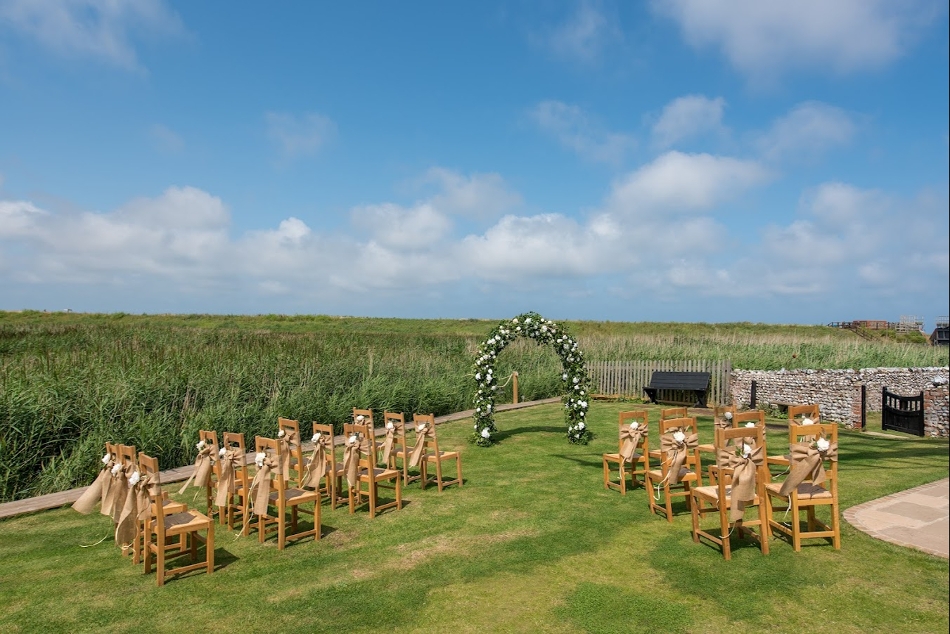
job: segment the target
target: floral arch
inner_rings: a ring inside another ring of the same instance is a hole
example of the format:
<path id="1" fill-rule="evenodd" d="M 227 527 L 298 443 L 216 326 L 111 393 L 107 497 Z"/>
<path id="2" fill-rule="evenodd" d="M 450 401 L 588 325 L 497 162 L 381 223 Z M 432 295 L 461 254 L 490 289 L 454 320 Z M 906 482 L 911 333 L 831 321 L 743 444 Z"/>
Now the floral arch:
<path id="1" fill-rule="evenodd" d="M 474 364 L 474 374 L 477 385 L 474 400 L 474 433 L 471 440 L 480 446 L 489 446 L 495 443 L 493 436 L 497 430 L 494 423 L 495 391 L 499 389 L 494 367 L 497 357 L 507 345 L 520 336 L 529 337 L 541 344 L 550 344 L 561 359 L 563 370 L 561 378 L 565 393 L 563 399 L 566 412 L 567 438 L 573 444 L 587 444 L 592 436 L 585 419 L 588 409 L 590 379 L 583 356 L 575 339 L 553 321 L 545 319 L 535 312 L 527 312 L 512 319 L 500 322 L 492 331 L 486 341 L 478 347 Z"/>

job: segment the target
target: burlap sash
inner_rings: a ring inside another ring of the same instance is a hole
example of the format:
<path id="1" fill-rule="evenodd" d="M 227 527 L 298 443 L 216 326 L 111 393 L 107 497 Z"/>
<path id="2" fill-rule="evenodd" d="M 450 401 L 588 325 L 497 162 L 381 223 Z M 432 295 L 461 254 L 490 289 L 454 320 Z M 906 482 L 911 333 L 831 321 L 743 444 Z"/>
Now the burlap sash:
<path id="1" fill-rule="evenodd" d="M 115 543 L 122 547 L 128 547 L 135 538 L 136 525 L 138 521 L 147 519 L 151 513 L 151 506 L 153 496 L 158 506 L 162 506 L 161 492 L 158 482 L 150 483 L 148 476 L 141 476 L 140 480 L 129 487 L 125 502 L 116 527 L 115 536 Z"/>
<path id="2" fill-rule="evenodd" d="M 435 431 L 433 426 L 426 423 L 421 423 L 417 428 L 416 442 L 410 457 L 409 466 L 418 467 L 423 457 L 427 441 L 435 437 Z M 418 427 L 422 427 L 421 431 Z"/>
<path id="3" fill-rule="evenodd" d="M 807 479 L 818 485 L 822 484 L 827 478 L 823 464 L 824 460 L 837 461 L 838 442 L 830 444 L 827 450 L 823 452 L 818 449 L 816 445 L 808 443 L 795 443 L 790 448 L 790 462 L 793 466 L 791 472 L 784 482 L 779 492 L 783 496 L 787 496 Z"/>
<path id="4" fill-rule="evenodd" d="M 271 491 L 271 472 L 276 469 L 279 477 L 280 473 L 280 465 L 267 456 L 258 466 L 258 470 L 251 484 L 249 494 L 253 500 L 252 505 L 253 513 L 262 517 L 267 514 Z"/>
<path id="5" fill-rule="evenodd" d="M 212 446 L 206 445 L 203 449 L 199 450 L 195 461 L 194 468 L 190 477 L 179 490 L 179 494 L 183 494 L 192 483 L 198 487 L 208 487 L 210 484 L 210 477 L 214 459 Z"/>
<path id="6" fill-rule="evenodd" d="M 389 465 L 389 460 L 395 441 L 396 434 L 404 434 L 404 425 L 399 419 L 386 421 L 386 428 L 385 437 L 382 450 L 382 462 L 387 465 Z"/>
<path id="7" fill-rule="evenodd" d="M 724 417 L 716 417 L 714 420 L 714 426 L 720 430 L 731 429 L 732 427 L 732 420 Z"/>
<path id="8" fill-rule="evenodd" d="M 628 425 L 621 428 L 620 435 L 621 443 L 620 456 L 623 462 L 632 462 L 636 451 L 642 441 L 643 437 L 647 435 L 648 431 L 648 424 L 642 423 L 635 430 Z"/>
<path id="9" fill-rule="evenodd" d="M 757 468 L 763 464 L 764 458 L 762 447 L 751 447 L 752 451 L 748 456 L 740 455 L 726 449 L 720 449 L 717 455 L 717 463 L 720 468 L 733 468 L 733 473 L 730 494 L 730 522 L 742 520 L 746 503 L 753 501 L 756 495 L 757 475 Z"/>
<path id="10" fill-rule="evenodd" d="M 331 436 L 321 434 L 315 443 L 313 452 L 305 468 L 301 483 L 301 487 L 308 486 L 312 486 L 317 489 L 321 480 L 326 475 L 327 463 L 327 449 L 332 449 L 332 444 L 333 440 Z"/>
<path id="11" fill-rule="evenodd" d="M 91 513 L 97 503 L 103 502 L 107 493 L 104 487 L 111 486 L 112 481 L 111 470 L 112 462 L 110 461 L 99 473 L 94 481 L 78 499 L 73 503 L 72 508 L 78 512 L 85 515 Z"/>
<path id="12" fill-rule="evenodd" d="M 108 508 L 108 513 L 103 513 L 112 516 L 113 523 L 117 523 L 123 508 L 129 487 L 128 482 L 128 477 L 132 474 L 127 470 L 134 470 L 131 466 L 121 465 L 117 471 L 116 475 L 112 476 L 112 482 L 109 492 L 109 496 L 106 501 Z"/>
<path id="13" fill-rule="evenodd" d="M 677 442 L 673 435 L 678 431 L 686 434 L 681 428 L 673 428 L 661 436 L 661 449 L 666 455 L 669 466 L 668 477 L 671 485 L 677 485 L 680 481 L 680 472 L 688 456 L 688 452 L 694 450 L 698 447 L 698 434 L 687 434 L 682 442 Z"/>
<path id="14" fill-rule="evenodd" d="M 236 491 L 236 476 L 237 470 L 242 466 L 241 461 L 244 460 L 244 455 L 240 452 L 229 448 L 219 460 L 220 468 L 220 473 L 215 502 L 216 507 L 225 507 L 229 505 Z"/>
<path id="15" fill-rule="evenodd" d="M 292 449 L 299 444 L 299 440 L 295 431 L 287 429 L 283 429 L 285 435 L 278 437 L 277 441 L 280 445 L 281 461 L 281 471 L 283 475 L 284 481 L 288 481 L 290 476 L 291 467 Z M 301 465 L 297 465 L 299 470 Z"/>
<path id="16" fill-rule="evenodd" d="M 358 436 L 350 436 L 347 441 L 344 451 L 343 467 L 349 487 L 354 488 L 358 486 L 359 468 L 360 457 L 363 452 L 363 444 Z"/>

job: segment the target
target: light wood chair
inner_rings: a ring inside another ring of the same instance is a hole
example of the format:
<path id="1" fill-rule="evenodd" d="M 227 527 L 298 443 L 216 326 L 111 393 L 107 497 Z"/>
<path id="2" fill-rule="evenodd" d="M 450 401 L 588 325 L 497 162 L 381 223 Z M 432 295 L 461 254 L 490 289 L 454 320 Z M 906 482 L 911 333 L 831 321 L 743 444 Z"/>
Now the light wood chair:
<path id="1" fill-rule="evenodd" d="M 382 442 L 377 440 L 376 435 L 376 430 L 374 422 L 373 413 L 372 409 L 361 409 L 353 407 L 352 422 L 354 424 L 366 425 L 369 430 L 369 434 L 367 438 L 374 450 L 374 454 L 376 459 L 375 465 L 380 465 L 380 454 L 382 446 Z"/>
<path id="2" fill-rule="evenodd" d="M 779 532 L 789 537 L 795 551 L 800 552 L 802 539 L 829 539 L 836 550 L 841 547 L 838 489 L 838 429 L 836 424 L 816 424 L 806 426 L 808 434 L 819 430 L 821 435 L 791 448 L 791 470 L 785 481 L 766 484 L 766 511 L 770 530 Z M 829 507 L 830 519 L 827 524 L 817 518 L 816 507 Z M 775 511 L 782 511 L 791 516 L 789 526 L 775 518 Z M 801 426 L 793 423 L 790 427 L 790 434 L 801 434 Z M 784 502 L 785 506 L 776 509 L 774 500 Z M 802 510 L 806 514 L 805 527 L 802 526 Z M 817 446 L 827 442 L 827 448 L 823 451 Z"/>
<path id="3" fill-rule="evenodd" d="M 795 423 L 800 424 L 805 417 L 812 420 L 814 424 L 820 423 L 820 408 L 818 404 L 805 404 L 803 405 L 790 405 L 788 408 L 788 419 L 789 423 Z"/>
<path id="4" fill-rule="evenodd" d="M 350 513 L 354 513 L 356 506 L 362 505 L 362 497 L 365 492 L 368 502 L 370 517 L 374 518 L 380 511 L 394 507 L 398 509 L 402 508 L 400 472 L 394 469 L 378 467 L 376 462 L 377 458 L 372 438 L 372 428 L 366 424 L 344 424 L 344 435 L 348 438 L 355 435 L 359 438 L 360 451 L 359 466 L 355 486 L 348 484 L 348 497 Z M 387 503 L 379 504 L 379 488 L 394 489 L 395 500 Z M 367 488 L 363 489 L 364 483 Z M 392 484 L 382 484 L 388 482 Z"/>
<path id="5" fill-rule="evenodd" d="M 736 413 L 736 407 L 733 405 L 726 405 L 718 406 L 713 407 L 713 442 L 698 445 L 701 453 L 710 453 L 715 454 L 718 447 L 718 430 L 734 427 L 734 423 L 732 418 Z"/>
<path id="6" fill-rule="evenodd" d="M 199 430 L 198 434 L 199 442 L 203 441 L 207 445 L 211 447 L 211 454 L 212 458 L 211 467 L 211 475 L 207 482 L 206 491 L 206 514 L 210 517 L 214 517 L 216 511 L 214 505 L 221 468 L 219 457 L 219 448 L 217 432 L 213 430 Z M 217 512 L 219 522 L 223 524 L 226 521 L 223 513 Z"/>
<path id="7" fill-rule="evenodd" d="M 417 437 L 422 434 L 424 439 L 423 460 L 420 464 L 421 468 L 421 489 L 425 488 L 429 482 L 428 471 L 428 465 L 434 464 L 436 471 L 435 481 L 441 493 L 445 487 L 456 484 L 461 488 L 463 484 L 461 458 L 459 451 L 444 451 L 439 448 L 435 422 L 433 414 L 413 414 L 413 426 L 416 431 Z M 456 469 L 456 478 L 451 480 L 443 480 L 442 462 L 454 461 Z"/>
<path id="8" fill-rule="evenodd" d="M 284 550 L 287 540 L 296 540 L 311 536 L 316 540 L 321 538 L 320 497 L 319 492 L 290 487 L 279 466 L 283 464 L 282 457 L 282 443 L 275 439 L 258 436 L 255 439 L 255 450 L 257 454 L 263 454 L 278 468 L 272 468 L 269 474 L 265 475 L 260 470 L 255 476 L 255 481 L 259 481 L 258 486 L 269 486 L 270 490 L 268 498 L 269 502 L 266 513 L 257 515 L 257 530 L 260 543 L 264 543 L 267 532 L 277 532 L 278 550 Z M 313 503 L 312 514 L 308 508 L 307 513 L 313 516 L 313 525 L 311 529 L 298 532 L 300 505 Z M 289 531 L 287 525 L 287 513 L 288 509 L 291 515 Z M 250 494 L 253 501 L 256 490 Z"/>
<path id="9" fill-rule="evenodd" d="M 626 482 L 628 471 L 631 477 L 631 486 L 636 487 L 639 482 L 637 475 L 645 477 L 650 468 L 649 453 L 648 422 L 648 410 L 619 411 L 618 430 L 618 453 L 603 453 L 603 480 L 605 489 L 615 488 L 625 495 L 627 487 Z M 618 482 L 611 481 L 612 465 L 616 465 L 619 477 Z M 626 466 L 630 463 L 629 472 Z"/>
<path id="10" fill-rule="evenodd" d="M 672 499 L 676 497 L 684 497 L 688 510 L 691 506 L 691 488 L 694 484 L 698 486 L 702 485 L 701 470 L 701 460 L 698 448 L 698 439 L 697 426 L 695 417 L 665 419 L 659 422 L 661 445 L 660 469 L 652 468 L 647 471 L 647 483 L 650 488 L 649 503 L 651 512 L 662 512 L 669 522 L 673 521 Z M 684 441 L 678 444 L 674 439 L 677 432 L 684 433 Z M 681 464 L 677 472 L 675 463 Z M 661 494 L 662 504 L 658 503 Z"/>
<path id="11" fill-rule="evenodd" d="M 405 417 L 403 413 L 390 412 L 386 411 L 383 416 L 385 433 L 393 435 L 393 446 L 387 463 L 383 454 L 383 461 L 390 468 L 402 471 L 402 484 L 406 485 L 422 478 L 421 469 L 415 472 L 410 472 L 409 463 L 410 452 L 408 448 Z M 387 440 L 383 440 L 383 453 Z"/>
<path id="12" fill-rule="evenodd" d="M 769 479 L 769 472 L 765 460 L 765 443 L 764 426 L 749 428 L 740 426 L 720 431 L 721 442 L 716 483 L 712 485 L 695 487 L 691 490 L 692 498 L 691 508 L 693 541 L 699 543 L 703 537 L 720 546 L 724 559 L 731 560 L 731 538 L 735 532 L 738 538 L 749 537 L 758 542 L 762 554 L 769 554 L 769 524 L 764 503 L 766 485 Z M 710 513 L 718 514 L 718 534 L 702 529 L 701 520 Z M 747 460 L 729 449 L 730 444 L 740 448 L 744 444 L 749 445 L 753 452 Z M 751 499 L 733 500 L 734 486 L 740 486 L 751 495 Z M 755 507 L 758 519 L 746 520 L 741 514 L 748 511 L 749 507 Z M 749 527 L 759 527 L 759 532 L 754 531 Z M 736 480 L 736 472 L 740 470 L 740 477 Z M 728 459 L 724 461 L 723 456 L 728 454 Z M 733 517 L 734 504 L 736 509 Z"/>
<path id="13" fill-rule="evenodd" d="M 343 483 L 343 463 L 337 460 L 336 451 L 336 445 L 334 441 L 334 429 L 332 425 L 320 424 L 313 421 L 312 430 L 314 435 L 318 433 L 330 439 L 328 446 L 329 451 L 325 452 L 326 470 L 323 484 L 318 484 L 320 493 L 327 496 L 333 510 L 339 504 L 348 503 L 348 496 L 343 495 L 344 488 Z"/>
<path id="14" fill-rule="evenodd" d="M 305 464 L 303 456 L 302 444 L 299 421 L 285 418 L 278 418 L 278 441 L 282 443 L 282 458 L 283 462 L 282 469 L 285 481 L 291 486 L 300 488 Z"/>
<path id="15" fill-rule="evenodd" d="M 160 488 L 158 460 L 140 452 L 139 464 L 150 481 L 149 495 L 152 506 L 151 517 L 146 520 L 145 529 L 144 567 L 146 574 L 151 572 L 153 556 L 156 561 L 156 578 L 158 586 L 163 586 L 166 580 L 175 575 L 204 568 L 209 575 L 214 571 L 214 520 L 196 510 L 170 511 L 163 503 L 163 497 Z M 198 543 L 203 543 L 205 547 L 205 561 L 172 569 L 167 567 L 168 560 L 189 554 L 192 562 L 197 562 Z M 174 537 L 182 537 L 190 547 L 181 549 L 177 554 L 169 556 L 167 544 Z M 203 538 L 199 535 L 202 530 L 207 535 Z"/>
<path id="16" fill-rule="evenodd" d="M 688 407 L 673 407 L 669 408 L 661 409 L 660 414 L 660 421 L 677 418 L 688 418 Z"/>
<path id="17" fill-rule="evenodd" d="M 247 453 L 244 434 L 235 432 L 224 432 L 222 439 L 222 447 L 234 456 L 231 467 L 234 479 L 234 484 L 232 493 L 221 495 L 227 501 L 223 509 L 219 505 L 219 512 L 224 514 L 228 527 L 233 530 L 236 522 L 240 521 L 242 528 L 242 534 L 245 536 L 249 535 L 250 504 L 249 493 L 252 474 L 248 465 L 246 455 Z"/>
<path id="18" fill-rule="evenodd" d="M 822 434 L 821 430 L 814 425 L 820 425 L 819 405 L 791 405 L 788 410 L 789 447 L 797 443 L 814 439 Z M 788 453 L 767 456 L 767 464 L 787 472 L 790 467 L 790 457 Z M 807 424 L 802 424 L 803 422 L 812 421 Z"/>

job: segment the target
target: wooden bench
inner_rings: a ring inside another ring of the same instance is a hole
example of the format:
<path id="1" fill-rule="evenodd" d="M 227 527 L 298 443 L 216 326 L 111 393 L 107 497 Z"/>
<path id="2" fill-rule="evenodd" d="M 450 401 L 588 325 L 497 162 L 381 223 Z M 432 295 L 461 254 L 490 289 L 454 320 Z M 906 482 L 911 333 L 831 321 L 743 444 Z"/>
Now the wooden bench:
<path id="1" fill-rule="evenodd" d="M 653 403 L 657 403 L 657 394 L 659 390 L 671 390 L 692 392 L 696 399 L 692 407 L 707 408 L 706 401 L 711 376 L 710 372 L 690 372 L 654 371 L 651 378 L 650 384 L 643 388 L 649 398 Z"/>

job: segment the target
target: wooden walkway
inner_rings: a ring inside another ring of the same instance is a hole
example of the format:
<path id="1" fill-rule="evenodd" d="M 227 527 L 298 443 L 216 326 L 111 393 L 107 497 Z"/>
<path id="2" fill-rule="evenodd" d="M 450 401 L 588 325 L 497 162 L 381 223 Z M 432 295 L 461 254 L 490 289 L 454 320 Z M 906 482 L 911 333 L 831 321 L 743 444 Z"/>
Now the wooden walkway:
<path id="1" fill-rule="evenodd" d="M 60 492 L 0 504 L 0 519 L 46 510 L 62 507 L 74 503 L 88 487 L 81 487 Z M 162 471 L 159 476 L 163 485 L 187 480 L 191 475 L 194 469 L 194 464 Z M 561 401 L 559 397 L 532 401 L 515 404 L 504 404 L 496 406 L 496 411 L 506 411 Z M 435 418 L 436 424 L 459 420 L 472 417 L 475 410 L 469 410 Z M 340 435 L 334 438 L 334 445 L 341 445 L 344 441 L 344 436 Z M 245 455 L 246 464 L 250 464 L 254 459 L 254 452 Z M 312 449 L 311 443 L 304 443 L 304 449 L 308 450 Z"/>

